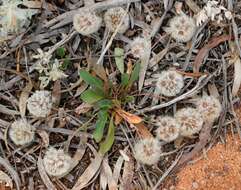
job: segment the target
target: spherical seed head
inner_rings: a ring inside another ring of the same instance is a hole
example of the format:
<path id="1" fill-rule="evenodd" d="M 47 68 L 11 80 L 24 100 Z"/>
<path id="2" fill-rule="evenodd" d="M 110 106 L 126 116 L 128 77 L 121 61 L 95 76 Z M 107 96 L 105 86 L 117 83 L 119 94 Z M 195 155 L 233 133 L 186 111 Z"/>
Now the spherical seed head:
<path id="1" fill-rule="evenodd" d="M 72 164 L 72 159 L 68 154 L 64 153 L 63 149 L 58 149 L 58 150 L 52 147 L 50 147 L 46 152 L 44 157 L 43 159 L 43 163 L 46 171 L 50 176 L 61 177 L 62 177 L 67 174 L 71 170 Z"/>
<path id="2" fill-rule="evenodd" d="M 151 41 L 146 39 L 147 38 L 140 37 L 135 38 L 133 41 L 132 41 L 130 45 L 131 49 L 131 53 L 132 53 L 134 57 L 140 58 L 144 56 L 149 48 L 151 48 Z"/>
<path id="3" fill-rule="evenodd" d="M 29 143 L 33 141 L 35 133 L 35 128 L 31 125 L 24 119 L 19 119 L 21 120 L 16 120 L 16 121 L 12 123 L 9 129 L 9 135 L 10 139 L 15 143 L 13 144 L 20 145 L 24 145 Z"/>
<path id="4" fill-rule="evenodd" d="M 204 120 L 206 120 L 212 122 L 216 120 L 219 116 L 221 112 L 222 108 L 220 101 L 216 98 L 212 96 L 203 96 L 203 97 L 199 99 L 196 103 L 198 111 L 200 112 Z"/>
<path id="5" fill-rule="evenodd" d="M 184 85 L 184 80 L 182 75 L 173 70 L 169 70 L 167 71 L 163 71 L 158 79 L 156 84 L 156 88 L 157 92 L 158 92 L 163 95 L 169 97 L 175 96 L 180 92 Z"/>
<path id="6" fill-rule="evenodd" d="M 196 30 L 195 20 L 191 17 L 188 16 L 183 13 L 184 14 L 181 14 L 172 18 L 169 23 L 169 27 L 166 30 L 166 32 L 170 34 L 172 38 L 173 38 L 177 41 L 181 42 L 185 42 L 190 41 L 194 34 Z"/>
<path id="7" fill-rule="evenodd" d="M 134 147 L 134 150 L 135 158 L 139 161 L 144 164 L 150 165 L 155 164 L 159 161 L 161 152 L 161 147 L 158 140 L 154 138 L 146 138 L 148 139 L 143 139 L 136 143 Z"/>
<path id="8" fill-rule="evenodd" d="M 170 142 L 176 139 L 179 135 L 180 125 L 176 120 L 175 118 L 168 116 L 163 116 L 165 117 L 160 117 L 157 119 L 156 126 L 158 126 L 157 130 L 156 131 L 156 136 L 157 138 L 166 142 Z"/>
<path id="9" fill-rule="evenodd" d="M 51 94 L 49 91 L 45 91 L 41 90 L 43 91 L 36 91 L 32 96 L 28 98 L 27 103 L 27 107 L 30 113 L 35 116 L 38 117 L 44 117 L 48 116 L 50 112 L 52 107 L 52 103 Z"/>
<path id="10" fill-rule="evenodd" d="M 124 19 L 121 25 L 118 30 L 119 33 L 125 33 L 129 26 L 130 19 L 128 14 L 126 14 L 126 11 L 121 7 L 114 7 L 116 8 L 111 8 L 106 11 L 104 15 L 104 21 L 106 25 L 106 26 L 110 31 L 114 32 L 119 24 L 122 20 L 123 16 L 124 18 Z"/>
<path id="11" fill-rule="evenodd" d="M 98 31 L 101 26 L 102 22 L 102 18 L 98 16 L 93 12 L 87 11 L 83 11 L 78 13 L 73 16 L 73 25 L 76 31 L 83 35 L 89 35 Z"/>
<path id="12" fill-rule="evenodd" d="M 188 107 L 189 108 L 184 108 L 178 111 L 177 112 L 175 116 L 175 117 L 177 121 L 180 125 L 180 135 L 181 135 L 185 137 L 189 137 L 196 133 L 198 133 L 201 129 L 203 125 L 203 120 L 201 114 L 199 113 L 197 109 L 192 108 Z"/>

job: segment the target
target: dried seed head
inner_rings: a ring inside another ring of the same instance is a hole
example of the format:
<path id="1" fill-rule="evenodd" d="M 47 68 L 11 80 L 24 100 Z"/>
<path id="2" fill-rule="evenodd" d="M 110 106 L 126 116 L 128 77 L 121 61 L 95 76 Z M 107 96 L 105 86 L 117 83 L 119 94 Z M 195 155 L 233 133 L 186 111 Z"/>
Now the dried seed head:
<path id="1" fill-rule="evenodd" d="M 48 116 L 51 110 L 52 105 L 51 94 L 49 91 L 36 91 L 32 96 L 28 98 L 27 103 L 27 107 L 30 113 L 35 116 L 38 117 L 44 117 Z"/>
<path id="2" fill-rule="evenodd" d="M 144 56 L 149 49 L 151 48 L 151 41 L 146 39 L 147 38 L 140 37 L 135 38 L 133 41 L 132 41 L 130 45 L 131 49 L 131 53 L 132 53 L 134 57 L 140 58 Z"/>
<path id="3" fill-rule="evenodd" d="M 171 37 L 180 42 L 185 42 L 190 41 L 194 34 L 196 30 L 195 20 L 191 17 L 188 16 L 183 13 L 179 15 L 172 18 L 169 23 L 169 27 L 166 28 L 166 32 L 170 34 L 171 36 Z"/>
<path id="4" fill-rule="evenodd" d="M 169 70 L 167 71 L 163 71 L 160 75 L 160 76 L 157 81 L 156 86 L 156 91 L 161 94 L 165 96 L 170 97 L 175 96 L 180 92 L 184 85 L 184 80 L 182 75 L 173 70 Z"/>
<path id="5" fill-rule="evenodd" d="M 156 131 L 156 136 L 157 138 L 166 142 L 170 142 L 176 139 L 179 135 L 180 126 L 178 122 L 177 122 L 175 118 L 168 116 L 163 116 L 165 117 L 160 117 L 157 119 L 156 126 L 158 126 L 157 130 Z"/>
<path id="6" fill-rule="evenodd" d="M 143 139 L 136 143 L 134 147 L 135 157 L 137 160 L 144 164 L 146 164 L 150 165 L 155 164 L 159 161 L 161 152 L 161 147 L 158 140 L 154 138 L 145 138 L 147 139 Z"/>
<path id="7" fill-rule="evenodd" d="M 130 21 L 129 16 L 126 12 L 122 7 L 114 7 L 116 8 L 111 8 L 106 11 L 104 17 L 104 21 L 106 25 L 106 26 L 110 31 L 114 32 L 122 20 L 123 17 L 123 21 L 121 25 L 118 30 L 119 33 L 125 33 L 126 31 L 129 27 L 129 23 Z"/>
<path id="8" fill-rule="evenodd" d="M 180 134 L 185 137 L 189 137 L 196 133 L 198 133 L 201 129 L 203 125 L 203 120 L 201 114 L 199 113 L 197 109 L 192 108 L 188 107 L 189 108 L 184 108 L 178 111 L 177 112 L 175 116 L 175 117 L 177 121 L 180 125 Z"/>
<path id="9" fill-rule="evenodd" d="M 101 26 L 102 22 L 102 18 L 96 15 L 96 13 L 88 11 L 81 11 L 73 16 L 73 25 L 76 31 L 83 35 L 89 35 L 98 31 Z"/>
<path id="10" fill-rule="evenodd" d="M 73 163 L 72 159 L 68 154 L 64 153 L 63 149 L 58 149 L 58 150 L 52 147 L 50 147 L 46 152 L 44 157 L 43 159 L 43 163 L 46 171 L 50 176 L 61 177 L 69 173 L 72 168 L 72 163 Z"/>
<path id="11" fill-rule="evenodd" d="M 219 100 L 216 98 L 212 96 L 203 96 L 203 97 L 199 99 L 196 103 L 198 111 L 200 112 L 202 116 L 205 121 L 208 121 L 212 122 L 219 117 L 220 113 L 221 113 L 222 107 Z"/>
<path id="12" fill-rule="evenodd" d="M 35 133 L 35 128 L 31 125 L 24 119 L 20 119 L 12 123 L 9 130 L 9 136 L 12 141 L 17 145 L 24 145 L 29 143 L 33 141 Z"/>

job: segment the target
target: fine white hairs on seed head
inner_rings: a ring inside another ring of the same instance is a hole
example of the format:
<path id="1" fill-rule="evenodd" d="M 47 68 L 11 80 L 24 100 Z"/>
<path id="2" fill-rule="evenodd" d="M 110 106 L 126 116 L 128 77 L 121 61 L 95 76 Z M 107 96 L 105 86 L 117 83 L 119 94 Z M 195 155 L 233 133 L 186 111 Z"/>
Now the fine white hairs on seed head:
<path id="1" fill-rule="evenodd" d="M 30 113 L 36 117 L 45 117 L 49 115 L 52 107 L 52 102 L 51 93 L 49 91 L 45 91 L 43 90 L 41 91 L 36 91 L 32 96 L 28 98 L 27 103 L 27 107 Z"/>
<path id="2" fill-rule="evenodd" d="M 160 144 L 158 140 L 154 138 L 145 138 L 147 139 L 142 139 L 137 142 L 134 147 L 134 152 L 136 160 L 137 160 L 144 164 L 151 165 L 155 164 L 159 161 L 161 152 L 161 148 Z"/>
<path id="3" fill-rule="evenodd" d="M 166 142 L 170 142 L 175 140 L 179 135 L 180 126 L 178 122 L 177 122 L 175 118 L 168 116 L 162 116 L 164 117 L 160 117 L 157 119 L 156 126 L 158 126 L 157 130 L 156 131 L 156 136 L 157 138 Z"/>
<path id="4" fill-rule="evenodd" d="M 138 37 L 134 39 L 130 44 L 131 52 L 134 57 L 140 58 L 144 56 L 149 50 L 150 48 L 151 50 L 151 41 L 145 38 L 141 37 Z"/>
<path id="5" fill-rule="evenodd" d="M 129 16 L 126 12 L 122 7 L 114 7 L 116 8 L 111 8 L 106 11 L 104 15 L 104 21 L 106 25 L 106 26 L 110 31 L 114 32 L 122 20 L 123 18 L 123 21 L 118 30 L 118 33 L 125 33 L 128 28 L 129 28 L 129 24 L 130 20 Z"/>
<path id="6" fill-rule="evenodd" d="M 203 120 L 201 114 L 197 111 L 199 110 L 189 107 L 181 109 L 176 113 L 175 117 L 177 121 L 180 125 L 180 135 L 184 136 L 185 137 L 190 137 L 195 134 L 199 132 L 201 129 L 203 125 Z"/>
<path id="7" fill-rule="evenodd" d="M 50 176 L 61 177 L 62 177 L 69 173 L 72 168 L 72 163 L 73 163 L 72 159 L 68 154 L 64 153 L 64 150 L 62 149 L 56 149 L 52 147 L 50 147 L 46 152 L 44 157 L 43 159 L 43 163 L 46 171 Z"/>
<path id="8" fill-rule="evenodd" d="M 212 96 L 203 96 L 203 97 L 199 99 L 196 103 L 196 105 L 198 110 L 201 114 L 204 120 L 207 121 L 212 122 L 216 120 L 219 116 L 221 112 L 222 108 L 220 101 L 216 98 Z"/>
<path id="9" fill-rule="evenodd" d="M 165 28 L 166 32 L 170 34 L 172 38 L 179 42 L 189 42 L 195 33 L 196 29 L 195 20 L 191 17 L 187 16 L 187 15 L 183 13 L 179 15 L 172 18 L 169 23 L 169 27 Z"/>
<path id="10" fill-rule="evenodd" d="M 28 144 L 33 141 L 35 134 L 35 128 L 26 121 L 28 120 L 22 119 L 18 120 L 17 120 L 12 123 L 9 129 L 9 135 L 10 139 L 15 143 L 13 144 L 20 145 L 24 145 Z"/>
<path id="11" fill-rule="evenodd" d="M 165 71 L 161 72 L 160 76 L 157 81 L 156 85 L 156 89 L 157 93 L 159 93 L 165 96 L 170 97 L 176 96 L 180 92 L 184 85 L 184 81 L 183 76 L 174 70 L 167 70 L 169 71 Z"/>
<path id="12" fill-rule="evenodd" d="M 73 16 L 73 25 L 76 31 L 83 35 L 89 35 L 98 31 L 101 26 L 102 22 L 102 18 L 96 15 L 96 13 L 89 11 L 81 11 Z"/>

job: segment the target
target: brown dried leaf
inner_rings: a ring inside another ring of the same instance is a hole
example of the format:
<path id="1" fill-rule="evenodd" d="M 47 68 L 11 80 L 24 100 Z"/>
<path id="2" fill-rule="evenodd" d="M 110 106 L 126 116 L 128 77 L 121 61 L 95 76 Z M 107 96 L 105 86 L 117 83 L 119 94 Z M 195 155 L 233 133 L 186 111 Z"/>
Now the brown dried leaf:
<path id="1" fill-rule="evenodd" d="M 108 184 L 109 190 L 117 190 L 118 188 L 117 189 L 117 184 L 113 177 L 112 171 L 111 168 L 108 163 L 108 157 L 106 156 L 103 160 L 102 165 L 102 169 L 104 172 L 107 178 L 107 182 Z"/>
<path id="2" fill-rule="evenodd" d="M 37 131 L 37 132 L 40 137 L 41 137 L 43 146 L 47 148 L 49 145 L 49 135 L 46 131 L 40 130 Z"/>
<path id="3" fill-rule="evenodd" d="M 52 101 L 55 107 L 58 107 L 61 99 L 61 85 L 59 80 L 55 81 L 54 84 L 52 94 Z"/>
<path id="4" fill-rule="evenodd" d="M 132 158 L 129 152 L 130 161 L 129 159 L 129 161 L 125 161 L 123 170 L 122 181 L 120 186 L 120 190 L 132 190 L 132 184 L 134 173 L 134 161 L 133 156 Z"/>
<path id="5" fill-rule="evenodd" d="M 119 108 L 116 108 L 115 111 L 120 116 L 129 123 L 132 124 L 137 124 L 142 122 L 142 118 L 140 118 L 140 117 L 133 114 L 127 112 Z"/>
<path id="6" fill-rule="evenodd" d="M 106 190 L 108 181 L 105 171 L 102 169 L 101 168 L 100 175 L 100 186 L 102 190 Z"/>
<path id="7" fill-rule="evenodd" d="M 79 115 L 85 113 L 86 113 L 94 106 L 92 105 L 84 102 L 76 108 L 75 109 L 75 113 Z"/>
<path id="8" fill-rule="evenodd" d="M 78 179 L 76 183 L 72 189 L 73 190 L 80 190 L 87 186 L 89 182 L 98 171 L 101 165 L 103 158 L 103 156 L 101 154 L 97 153 L 95 158 L 90 164 L 84 172 Z"/>
<path id="9" fill-rule="evenodd" d="M 207 123 L 209 122 L 205 123 L 199 135 L 199 141 L 196 143 L 194 148 L 189 152 L 183 155 L 182 156 L 176 167 L 176 168 L 181 167 L 181 166 L 189 161 L 195 157 L 206 145 L 210 139 L 211 135 L 211 133 L 212 123 Z"/>
<path id="10" fill-rule="evenodd" d="M 239 57 L 238 56 L 234 62 L 234 80 L 232 88 L 232 95 L 235 96 L 237 95 L 240 88 L 241 82 L 241 61 Z"/>
<path id="11" fill-rule="evenodd" d="M 139 91 L 141 91 L 144 83 L 146 71 L 148 67 L 150 59 L 151 51 L 151 42 L 149 39 L 148 47 L 146 48 L 146 52 L 141 59 L 141 66 L 139 76 L 138 87 Z"/>
<path id="12" fill-rule="evenodd" d="M 13 110 L 10 109 L 5 106 L 0 104 L 0 113 L 2 113 L 10 115 L 20 115 L 20 112 Z"/>
<path id="13" fill-rule="evenodd" d="M 26 112 L 26 108 L 27 100 L 31 91 L 33 87 L 32 83 L 30 81 L 24 88 L 21 93 L 19 101 L 19 108 L 21 116 L 24 117 Z"/>
<path id="14" fill-rule="evenodd" d="M 195 58 L 193 65 L 193 69 L 194 73 L 198 73 L 199 71 L 199 69 L 203 61 L 203 60 L 210 50 L 215 47 L 221 43 L 232 39 L 232 36 L 228 35 L 223 35 L 221 36 L 215 37 L 210 40 L 204 47 L 200 49 L 196 57 Z"/>
<path id="15" fill-rule="evenodd" d="M 123 119 L 120 115 L 116 114 L 115 113 L 115 118 L 114 123 L 116 126 L 120 124 Z"/>
<path id="16" fill-rule="evenodd" d="M 143 123 L 138 123 L 140 124 L 136 124 L 134 125 L 137 131 L 138 135 L 142 138 L 153 138 L 153 136 Z"/>

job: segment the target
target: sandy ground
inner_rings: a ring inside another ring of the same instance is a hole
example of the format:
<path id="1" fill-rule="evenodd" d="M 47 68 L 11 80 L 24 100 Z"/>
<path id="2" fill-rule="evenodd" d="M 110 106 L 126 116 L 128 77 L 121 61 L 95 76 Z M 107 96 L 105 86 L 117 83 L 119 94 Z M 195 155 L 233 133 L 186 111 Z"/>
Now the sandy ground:
<path id="1" fill-rule="evenodd" d="M 226 144 L 219 143 L 212 148 L 207 154 L 206 158 L 198 161 L 191 165 L 189 165 L 182 169 L 177 175 L 177 185 L 171 189 L 180 190 L 241 190 L 241 142 L 238 136 L 233 136 L 229 135 Z"/>

